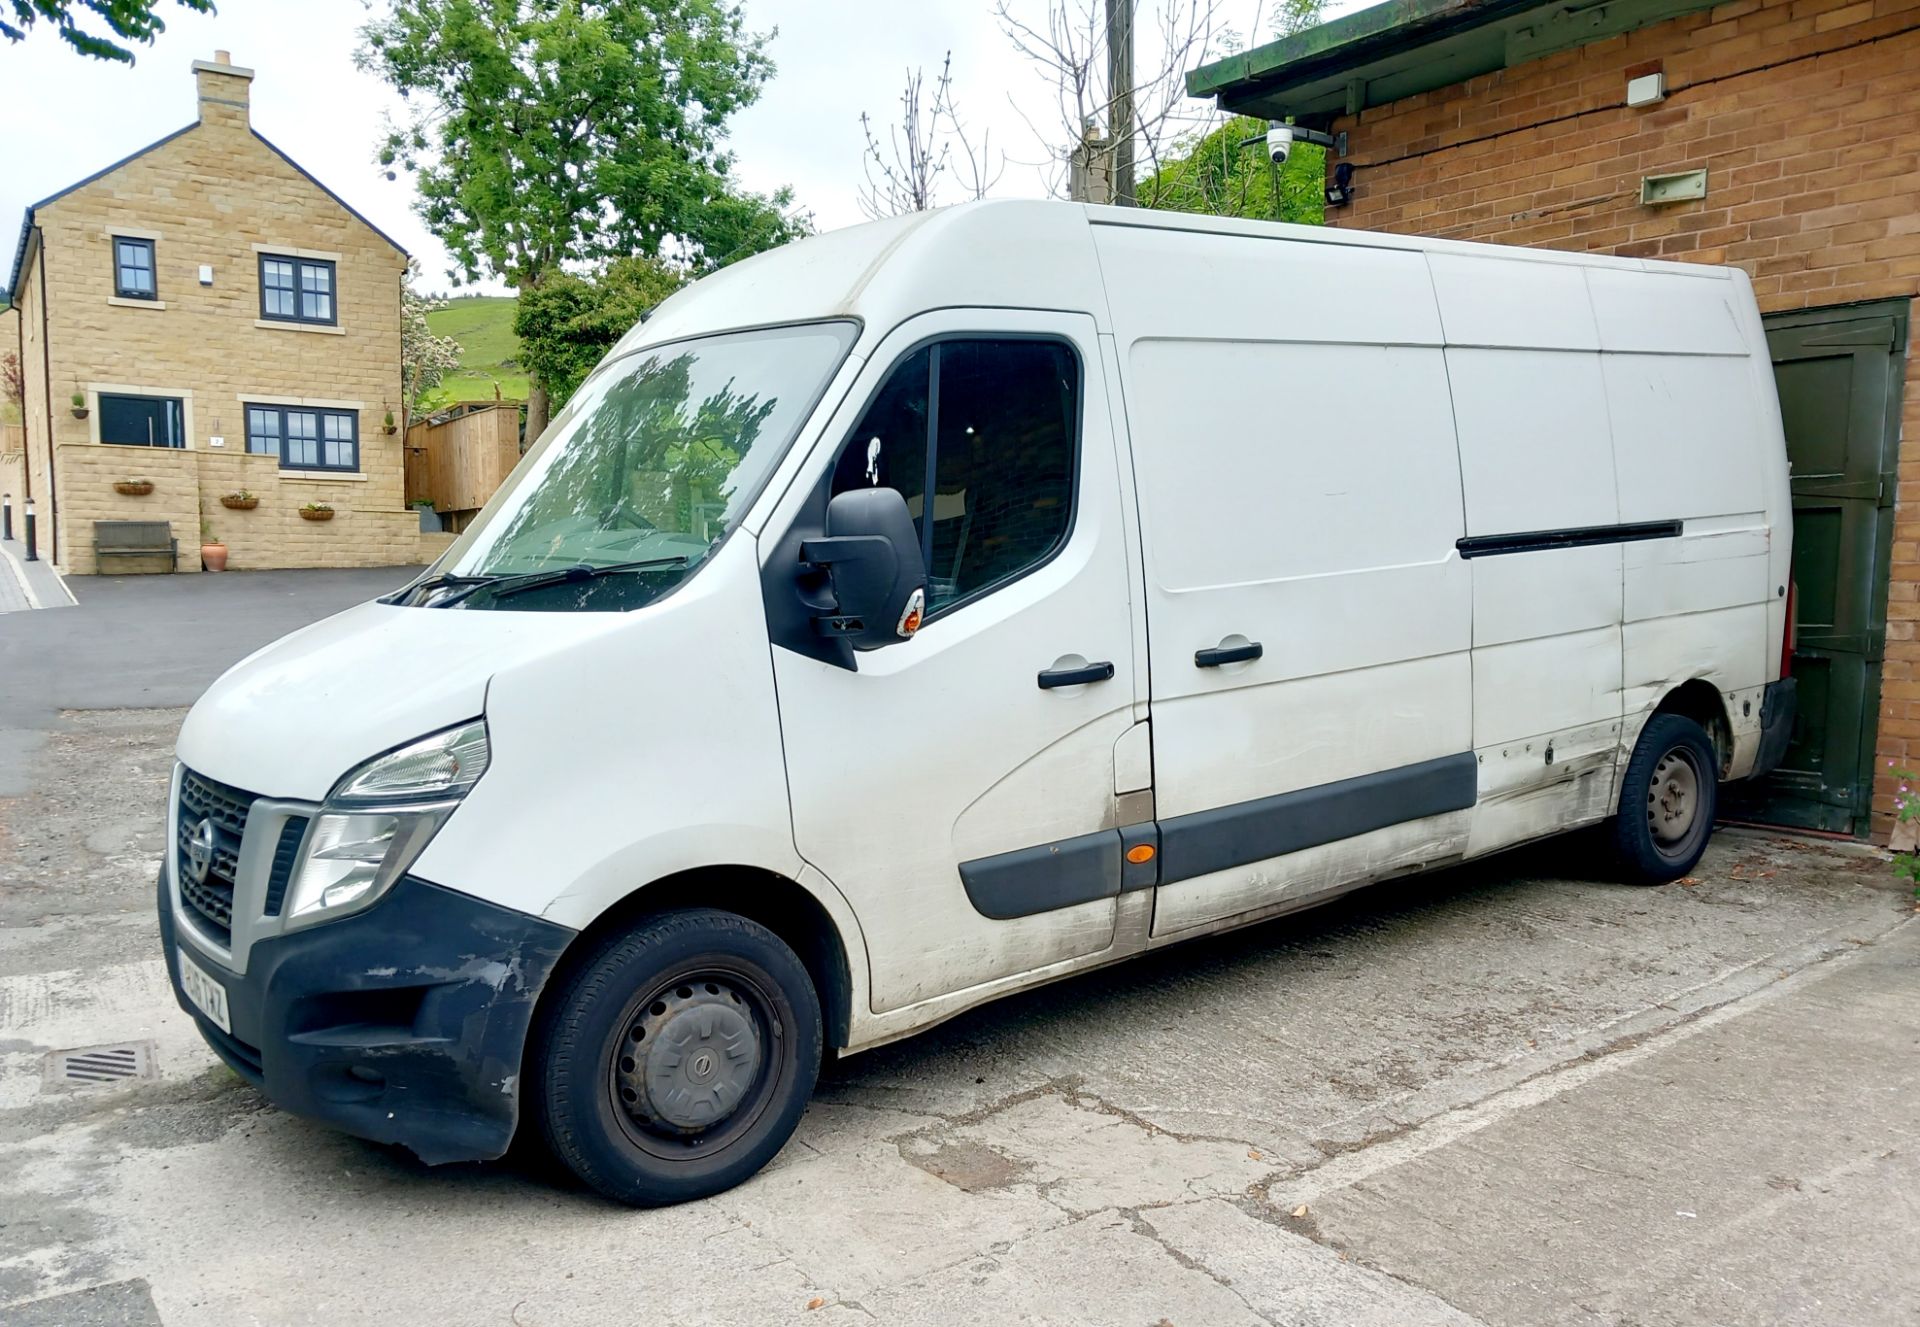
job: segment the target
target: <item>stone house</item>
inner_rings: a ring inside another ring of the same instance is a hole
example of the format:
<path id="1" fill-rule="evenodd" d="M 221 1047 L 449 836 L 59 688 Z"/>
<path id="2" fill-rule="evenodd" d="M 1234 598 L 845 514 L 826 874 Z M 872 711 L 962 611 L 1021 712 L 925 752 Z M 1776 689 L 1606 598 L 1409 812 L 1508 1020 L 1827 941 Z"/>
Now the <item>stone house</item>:
<path id="1" fill-rule="evenodd" d="M 403 500 L 403 445 L 385 420 L 401 411 L 400 294 L 408 257 L 400 247 L 252 127 L 248 108 L 252 73 L 222 53 L 194 64 L 197 120 L 27 209 L 8 289 L 19 316 L 15 340 L 25 369 L 26 495 L 36 498 L 42 555 L 74 574 L 169 569 L 167 557 L 96 559 L 96 521 L 165 520 L 179 546 L 177 571 L 198 572 L 203 530 L 227 545 L 232 569 L 403 564 L 431 559 L 447 540 L 423 534 Z M 259 500 L 251 510 L 229 510 L 220 499 L 243 490 Z M 331 506 L 336 516 L 321 523 L 300 516 L 306 504 Z M 115 484 L 151 482 L 147 496 L 122 495 Z"/>
<path id="2" fill-rule="evenodd" d="M 1328 155 L 1328 225 L 1744 267 L 1766 317 L 1793 469 L 1800 718 L 1785 767 L 1746 796 L 1737 814 L 1850 835 L 1890 830 L 1895 766 L 1920 762 L 1920 448 L 1903 449 L 1902 436 L 1920 431 L 1920 392 L 1902 391 L 1920 272 L 1920 0 L 1394 0 L 1188 73 L 1188 90 L 1229 110 L 1346 135 Z"/>

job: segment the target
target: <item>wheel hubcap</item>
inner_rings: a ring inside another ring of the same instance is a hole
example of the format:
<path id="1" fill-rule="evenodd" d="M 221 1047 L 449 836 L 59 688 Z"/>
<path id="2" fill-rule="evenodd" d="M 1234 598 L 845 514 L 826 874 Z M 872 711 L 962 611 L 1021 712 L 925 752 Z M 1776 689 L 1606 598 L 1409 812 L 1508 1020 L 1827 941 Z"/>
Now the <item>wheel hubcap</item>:
<path id="1" fill-rule="evenodd" d="M 641 1008 L 629 1027 L 615 1066 L 615 1079 L 622 1107 L 636 1124 L 651 1133 L 682 1138 L 708 1131 L 732 1116 L 757 1083 L 765 1056 L 760 1031 L 740 993 L 726 982 L 703 978 L 663 991 Z"/>
<path id="2" fill-rule="evenodd" d="M 1687 838 L 1697 819 L 1699 808 L 1699 775 L 1691 760 L 1678 750 L 1667 752 L 1656 765 L 1648 792 L 1647 815 L 1650 831 L 1658 844 L 1673 845 Z"/>

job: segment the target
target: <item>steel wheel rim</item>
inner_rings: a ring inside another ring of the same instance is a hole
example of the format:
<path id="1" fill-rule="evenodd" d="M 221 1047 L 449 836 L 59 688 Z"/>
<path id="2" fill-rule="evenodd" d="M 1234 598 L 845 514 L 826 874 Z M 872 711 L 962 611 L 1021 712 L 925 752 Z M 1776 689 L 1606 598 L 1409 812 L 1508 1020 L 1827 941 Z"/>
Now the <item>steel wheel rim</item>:
<path id="1" fill-rule="evenodd" d="M 1649 831 L 1657 847 L 1672 856 L 1672 850 L 1686 843 L 1693 834 L 1699 821 L 1701 793 L 1701 774 L 1693 753 L 1682 747 L 1675 747 L 1664 754 L 1656 763 L 1648 790 L 1646 814 Z"/>
<path id="2" fill-rule="evenodd" d="M 785 1029 L 770 980 L 756 971 L 723 963 L 702 962 L 669 974 L 646 988 L 624 1008 L 605 1064 L 604 1081 L 610 1112 L 631 1145 L 660 1160 L 691 1162 L 718 1154 L 750 1131 L 772 1101 L 782 1076 Z M 723 1110 L 703 1126 L 683 1101 L 661 1090 L 662 1079 L 688 1086 L 720 1084 Z M 750 1032 L 753 1044 L 752 1071 L 746 1082 L 728 1078 L 726 1045 L 731 1033 Z M 678 1064 L 664 1064 L 656 1057 L 662 1047 L 679 1055 Z M 703 1055 L 712 1061 L 708 1066 L 697 1063 Z"/>

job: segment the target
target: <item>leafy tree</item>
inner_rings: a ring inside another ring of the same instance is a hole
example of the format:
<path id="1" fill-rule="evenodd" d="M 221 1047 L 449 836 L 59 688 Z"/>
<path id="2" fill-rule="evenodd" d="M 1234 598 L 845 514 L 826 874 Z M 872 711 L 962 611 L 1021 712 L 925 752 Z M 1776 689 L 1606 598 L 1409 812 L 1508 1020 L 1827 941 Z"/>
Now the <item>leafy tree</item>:
<path id="1" fill-rule="evenodd" d="M 1250 138 L 1265 137 L 1266 121 L 1237 116 L 1208 133 L 1183 139 L 1162 156 L 1159 169 L 1138 184 L 1137 195 L 1141 206 L 1166 210 L 1320 225 L 1324 218 L 1324 148 L 1297 143 L 1286 164 L 1276 168 L 1262 147 L 1241 145 Z"/>
<path id="2" fill-rule="evenodd" d="M 562 272 L 520 293 L 513 326 L 521 342 L 520 360 L 527 370 L 546 384 L 553 411 L 561 409 L 588 373 L 642 316 L 678 288 L 684 277 L 659 261 L 634 257 L 613 262 L 596 280 Z"/>
<path id="3" fill-rule="evenodd" d="M 131 49 L 112 38 L 149 44 L 165 29 L 165 22 L 154 12 L 161 0 L 71 0 L 0 0 L 0 37 L 20 43 L 35 23 L 43 20 L 53 24 L 60 37 L 80 53 L 96 58 L 132 64 L 134 57 Z M 213 0 L 173 0 L 191 12 L 208 13 L 214 10 Z M 87 15 L 93 15 L 113 36 L 105 36 L 78 26 Z M 3 16 L 11 11 L 12 21 Z"/>
<path id="4" fill-rule="evenodd" d="M 406 411 L 415 409 L 423 397 L 439 385 L 446 373 L 459 367 L 464 349 L 456 338 L 437 335 L 430 326 L 427 315 L 446 306 L 446 302 L 423 296 L 414 286 L 418 266 L 411 263 L 401 293 L 402 393 Z"/>
<path id="5" fill-rule="evenodd" d="M 389 81 L 413 108 L 409 117 L 390 128 L 380 159 L 414 173 L 419 189 L 418 212 L 451 253 L 464 280 L 495 276 L 524 295 L 567 269 L 638 253 L 701 270 L 792 237 L 803 224 L 785 216 L 791 197 L 761 198 L 736 192 L 723 146 L 728 117 L 754 100 L 772 70 L 764 37 L 746 32 L 738 5 L 727 0 L 391 0 L 390 10 L 363 27 L 359 64 Z M 546 386 L 536 370 L 530 378 L 528 432 L 537 435 L 549 416 Z"/>

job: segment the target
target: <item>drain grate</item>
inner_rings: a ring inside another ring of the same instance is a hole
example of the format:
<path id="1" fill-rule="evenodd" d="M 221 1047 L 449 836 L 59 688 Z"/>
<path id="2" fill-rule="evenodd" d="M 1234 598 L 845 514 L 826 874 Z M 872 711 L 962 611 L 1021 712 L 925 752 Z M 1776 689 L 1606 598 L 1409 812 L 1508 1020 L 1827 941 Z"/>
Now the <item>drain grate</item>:
<path id="1" fill-rule="evenodd" d="M 150 1078 L 154 1070 L 150 1043 L 140 1042 L 53 1051 L 48 1060 L 48 1077 L 57 1082 L 93 1083 Z"/>

